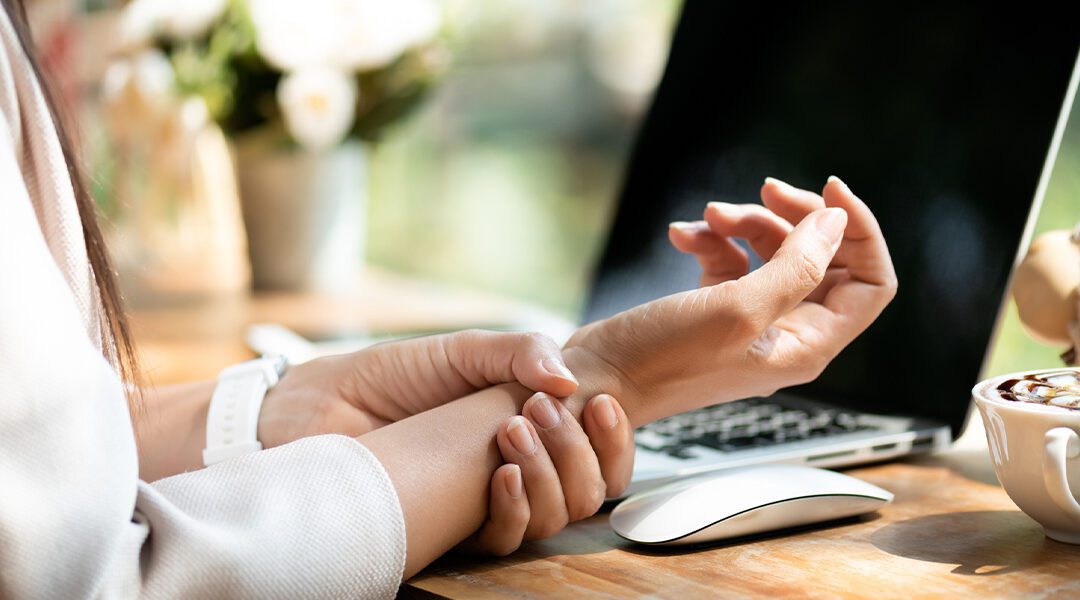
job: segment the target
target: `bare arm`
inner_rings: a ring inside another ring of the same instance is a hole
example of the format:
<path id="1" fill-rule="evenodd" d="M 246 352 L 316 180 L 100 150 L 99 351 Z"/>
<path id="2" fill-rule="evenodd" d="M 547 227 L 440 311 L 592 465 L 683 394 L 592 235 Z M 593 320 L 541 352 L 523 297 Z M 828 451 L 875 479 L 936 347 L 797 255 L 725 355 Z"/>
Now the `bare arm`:
<path id="1" fill-rule="evenodd" d="M 202 468 L 201 451 L 205 445 L 207 409 L 216 382 L 204 381 L 167 386 L 143 388 L 142 402 L 134 414 L 134 419 L 139 455 L 139 477 L 145 481 L 155 481 L 164 477 Z"/>
<path id="2" fill-rule="evenodd" d="M 310 435 L 338 433 L 355 437 L 386 424 L 445 403 L 497 383 L 519 381 L 534 390 L 561 396 L 572 393 L 578 384 L 565 369 L 557 343 L 539 334 L 471 330 L 381 344 L 350 354 L 323 358 L 290 368 L 263 401 L 257 437 L 267 449 Z M 202 453 L 205 443 L 207 410 L 216 381 L 143 388 L 142 402 L 133 413 L 139 451 L 140 477 L 147 482 L 203 467 Z"/>
<path id="3" fill-rule="evenodd" d="M 362 435 L 358 439 L 375 454 L 389 474 L 397 491 L 405 519 L 407 554 L 404 578 L 409 578 L 435 559 L 458 544 L 481 526 L 488 512 L 487 492 L 493 471 L 503 462 L 496 444 L 496 433 L 509 417 L 519 414 L 532 392 L 518 384 L 504 384 L 489 388 Z M 576 393 L 564 403 L 574 418 L 580 419 L 585 401 L 599 393 L 608 393 L 618 398 L 625 393 L 620 383 L 596 361 L 570 350 L 564 355 L 567 365 L 582 383 Z M 624 403 L 632 424 L 635 419 Z"/>
<path id="4" fill-rule="evenodd" d="M 636 426 L 668 415 L 722 401 L 771 393 L 777 389 L 814 379 L 827 363 L 878 316 L 896 292 L 896 280 L 885 244 L 873 215 L 839 180 L 830 180 L 823 197 L 815 195 L 792 229 L 784 232 L 768 263 L 755 272 L 648 303 L 578 330 L 564 349 L 562 358 L 582 383 L 565 405 L 575 417 L 580 415 L 584 400 L 601 391 L 618 397 L 630 422 Z M 500 461 L 494 438 L 501 422 L 520 411 L 530 392 L 512 384 L 490 388 L 359 437 L 380 460 L 395 486 L 404 513 L 407 536 L 406 579 L 480 527 L 486 513 L 485 496 L 488 480 Z M 785 191 L 786 201 L 773 206 L 791 208 L 798 197 Z M 825 277 L 841 268 L 843 277 Z"/>

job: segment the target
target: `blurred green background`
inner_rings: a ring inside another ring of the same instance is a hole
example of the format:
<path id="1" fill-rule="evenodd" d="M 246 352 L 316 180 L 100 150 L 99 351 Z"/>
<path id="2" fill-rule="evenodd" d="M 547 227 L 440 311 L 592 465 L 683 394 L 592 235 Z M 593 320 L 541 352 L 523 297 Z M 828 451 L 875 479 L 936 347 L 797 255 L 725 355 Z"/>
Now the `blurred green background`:
<path id="1" fill-rule="evenodd" d="M 598 0 L 590 3 L 513 0 L 448 2 L 448 37 L 453 62 L 450 71 L 418 114 L 390 130 L 373 151 L 367 262 L 437 280 L 513 296 L 573 317 L 583 299 L 589 274 L 600 250 L 630 144 L 664 64 L 679 3 L 668 0 Z"/>

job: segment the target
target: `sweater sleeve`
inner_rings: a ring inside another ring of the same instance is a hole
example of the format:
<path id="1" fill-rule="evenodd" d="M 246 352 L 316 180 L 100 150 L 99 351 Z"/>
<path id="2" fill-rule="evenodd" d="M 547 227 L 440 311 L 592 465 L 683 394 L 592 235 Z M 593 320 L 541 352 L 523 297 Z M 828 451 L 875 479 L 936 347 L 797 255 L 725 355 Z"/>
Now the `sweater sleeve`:
<path id="1" fill-rule="evenodd" d="M 89 337 L 75 297 L 50 252 L 31 203 L 13 141 L 20 115 L 5 114 L 0 121 L 0 598 L 163 597 L 266 598 L 341 597 L 393 597 L 402 576 L 405 556 L 404 522 L 397 496 L 386 472 L 368 450 L 353 439 L 334 435 L 318 436 L 149 484 L 139 481 L 135 439 L 120 381 Z M 23 135 L 51 135 L 42 122 L 27 122 Z"/>

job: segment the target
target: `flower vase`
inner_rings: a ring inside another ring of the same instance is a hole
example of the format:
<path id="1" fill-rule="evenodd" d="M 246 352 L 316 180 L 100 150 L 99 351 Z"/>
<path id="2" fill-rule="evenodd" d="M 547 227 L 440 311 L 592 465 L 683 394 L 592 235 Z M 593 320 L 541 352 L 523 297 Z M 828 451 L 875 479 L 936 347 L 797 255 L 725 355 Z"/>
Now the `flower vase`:
<path id="1" fill-rule="evenodd" d="M 235 141 L 238 175 L 254 285 L 257 290 L 309 291 L 343 293 L 356 288 L 362 267 L 367 195 L 368 150 L 362 142 L 349 140 L 321 151 L 311 151 L 269 143 L 264 139 L 253 137 Z"/>

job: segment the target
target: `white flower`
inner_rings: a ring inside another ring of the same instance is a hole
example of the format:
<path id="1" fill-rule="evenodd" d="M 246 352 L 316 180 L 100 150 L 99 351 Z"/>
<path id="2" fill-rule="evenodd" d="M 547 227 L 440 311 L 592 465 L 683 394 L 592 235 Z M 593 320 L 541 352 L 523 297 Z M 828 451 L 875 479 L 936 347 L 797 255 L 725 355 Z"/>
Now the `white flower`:
<path id="1" fill-rule="evenodd" d="M 163 22 L 164 32 L 173 39 L 188 39 L 197 37 L 206 33 L 212 25 L 222 17 L 228 5 L 228 0 L 174 0 L 167 2 L 168 6 Z"/>
<path id="2" fill-rule="evenodd" d="M 141 52 L 132 58 L 115 62 L 109 66 L 103 77 L 102 91 L 107 101 L 119 100 L 121 96 L 128 94 L 134 100 L 145 106 L 159 106 L 171 98 L 174 75 L 171 64 L 166 56 L 160 50 L 150 49 Z"/>
<path id="3" fill-rule="evenodd" d="M 316 150 L 331 146 L 341 141 L 352 127 L 358 94 L 357 85 L 354 78 L 334 68 L 313 66 L 301 69 L 284 77 L 279 84 L 277 95 L 287 129 L 297 142 L 309 149 Z"/>
<path id="4" fill-rule="evenodd" d="M 213 24 L 221 18 L 227 8 L 228 0 L 133 0 L 123 11 L 120 21 L 120 36 L 123 47 L 131 48 L 147 45 L 156 35 L 163 35 L 175 40 L 189 39 L 205 34 Z"/>
<path id="5" fill-rule="evenodd" d="M 256 34 L 256 44 L 259 52 L 269 64 L 286 71 L 313 65 L 335 66 L 343 69 L 360 71 L 381 67 L 398 58 L 404 51 L 433 37 L 438 29 L 441 15 L 435 0 L 308 0 L 304 2 L 293 0 L 248 0 Z"/>
<path id="6" fill-rule="evenodd" d="M 111 129 L 120 139 L 133 139 L 146 135 L 147 124 L 159 118 L 170 110 L 173 100 L 174 73 L 168 60 L 159 49 L 146 50 L 131 58 L 116 61 L 107 67 L 102 80 L 102 94 L 106 102 L 106 115 Z"/>
<path id="7" fill-rule="evenodd" d="M 144 46 L 150 43 L 154 35 L 159 31 L 165 12 L 168 8 L 168 2 L 161 0 L 132 0 L 121 13 L 119 23 L 119 35 L 123 48 L 134 48 Z"/>
<path id="8" fill-rule="evenodd" d="M 387 1 L 369 0 L 365 2 L 355 2 L 358 11 L 342 21 L 345 31 L 339 42 L 339 59 L 346 68 L 362 71 L 379 68 L 393 61 L 410 48 L 430 40 L 437 32 L 440 21 L 440 11 L 433 0 L 399 0 Z"/>

